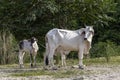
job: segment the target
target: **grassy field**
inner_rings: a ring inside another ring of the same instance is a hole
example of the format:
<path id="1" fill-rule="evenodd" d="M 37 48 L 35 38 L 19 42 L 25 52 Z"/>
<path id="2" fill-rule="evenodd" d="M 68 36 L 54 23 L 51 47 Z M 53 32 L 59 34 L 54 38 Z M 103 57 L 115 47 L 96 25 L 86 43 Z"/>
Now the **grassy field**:
<path id="1" fill-rule="evenodd" d="M 67 69 L 62 67 L 59 67 L 58 70 L 44 70 L 43 65 L 43 63 L 39 63 L 37 64 L 37 68 L 30 68 L 29 64 L 27 63 L 25 64 L 25 68 L 21 69 L 19 69 L 19 65 L 17 64 L 2 65 L 0 66 L 0 70 L 4 71 L 2 72 L 11 73 L 7 76 L 18 77 L 22 77 L 37 76 L 41 76 L 45 75 L 54 77 L 55 78 L 68 78 L 72 76 L 72 77 L 74 76 L 85 75 L 96 74 L 100 74 L 105 72 L 107 71 L 102 68 L 108 68 L 112 69 L 117 66 L 120 66 L 120 56 L 115 56 L 110 58 L 110 62 L 108 62 L 104 59 L 106 58 L 101 57 L 103 58 L 98 58 L 84 59 L 84 63 L 86 66 L 87 67 L 83 70 L 75 68 L 72 68 L 72 65 L 76 65 L 78 64 L 78 60 L 77 59 L 75 60 L 71 59 L 67 60 Z M 94 68 L 98 70 L 100 71 L 98 71 L 94 70 Z"/>

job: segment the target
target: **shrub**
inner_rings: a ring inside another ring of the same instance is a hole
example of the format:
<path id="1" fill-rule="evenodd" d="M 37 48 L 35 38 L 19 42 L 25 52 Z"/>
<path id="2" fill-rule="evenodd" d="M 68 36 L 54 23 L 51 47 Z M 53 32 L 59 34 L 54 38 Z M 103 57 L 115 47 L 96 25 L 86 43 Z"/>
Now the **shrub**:
<path id="1" fill-rule="evenodd" d="M 110 61 L 110 56 L 118 56 L 119 55 L 120 47 L 120 46 L 115 45 L 114 43 L 110 41 L 105 41 L 107 42 L 99 42 L 93 45 L 92 49 L 90 50 L 90 54 L 92 58 L 99 57 L 105 57 L 108 63 L 109 59 Z"/>
<path id="2" fill-rule="evenodd" d="M 6 30 L 7 31 L 0 31 L 0 64 L 2 64 L 15 63 L 17 60 L 17 54 L 15 52 L 16 47 L 17 49 L 16 45 L 16 41 L 15 38 L 10 32 Z"/>

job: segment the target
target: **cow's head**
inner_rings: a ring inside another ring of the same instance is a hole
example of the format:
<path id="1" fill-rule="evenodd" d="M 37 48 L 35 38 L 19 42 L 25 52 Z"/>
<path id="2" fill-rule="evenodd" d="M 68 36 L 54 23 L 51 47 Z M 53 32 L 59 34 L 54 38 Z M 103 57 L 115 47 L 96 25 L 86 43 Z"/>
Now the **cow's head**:
<path id="1" fill-rule="evenodd" d="M 90 42 L 92 41 L 92 38 L 94 34 L 94 31 L 93 26 L 86 26 L 84 33 L 84 40 L 86 40 Z"/>
<path id="2" fill-rule="evenodd" d="M 37 39 L 34 37 L 31 38 L 31 43 L 34 43 L 36 41 L 37 43 Z"/>

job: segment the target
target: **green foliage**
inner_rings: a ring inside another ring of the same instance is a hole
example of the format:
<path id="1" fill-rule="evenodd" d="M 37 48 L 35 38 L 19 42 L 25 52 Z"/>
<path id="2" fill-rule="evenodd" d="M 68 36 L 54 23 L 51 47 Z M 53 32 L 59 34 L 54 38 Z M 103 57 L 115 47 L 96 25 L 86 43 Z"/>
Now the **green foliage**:
<path id="1" fill-rule="evenodd" d="M 108 63 L 109 61 L 111 56 L 119 56 L 120 54 L 119 50 L 119 46 L 116 45 L 112 42 L 108 41 L 106 42 L 99 42 L 95 44 L 94 45 L 92 49 L 91 50 L 91 57 L 95 57 L 93 58 L 98 57 L 105 57 Z"/>
<path id="2" fill-rule="evenodd" d="M 115 44 L 120 45 L 120 41 L 119 43 L 120 37 L 120 30 L 119 26 L 120 22 L 120 1 L 118 0 L 73 0 L 61 0 L 63 1 L 57 0 L 1 0 L 0 3 L 0 31 L 2 31 L 4 27 L 4 29 L 9 31 L 11 35 L 16 39 L 13 40 L 19 41 L 26 38 L 27 39 L 33 36 L 35 36 L 38 40 L 39 47 L 40 47 L 38 56 L 38 60 L 42 58 L 43 58 L 43 53 L 45 50 L 44 46 L 45 44 L 44 36 L 50 29 L 55 28 L 59 28 L 70 29 L 74 30 L 80 28 L 85 24 L 90 25 L 94 25 L 95 33 L 95 35 L 93 39 L 93 44 L 97 45 L 97 43 L 102 42 L 104 42 L 108 40 L 115 43 Z M 72 54 L 73 57 L 76 58 L 76 54 Z M 10 46 L 13 48 L 14 48 L 14 46 Z M 11 45 L 15 45 L 14 43 Z M 98 45 L 101 46 L 102 48 L 102 45 Z"/>
<path id="3" fill-rule="evenodd" d="M 11 31 L 5 30 L 1 31 L 0 32 L 0 64 L 5 64 L 12 63 L 16 63 L 17 61 L 17 53 L 15 51 L 17 47 L 15 46 L 17 45 L 15 39 L 15 37 L 9 32 Z"/>

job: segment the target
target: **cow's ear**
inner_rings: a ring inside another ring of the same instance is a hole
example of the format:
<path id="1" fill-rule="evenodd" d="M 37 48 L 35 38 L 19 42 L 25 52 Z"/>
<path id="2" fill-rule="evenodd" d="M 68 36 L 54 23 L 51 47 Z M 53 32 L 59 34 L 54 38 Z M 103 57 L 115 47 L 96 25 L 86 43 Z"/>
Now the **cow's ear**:
<path id="1" fill-rule="evenodd" d="M 82 31 L 80 34 L 81 36 L 84 35 L 85 35 L 85 31 Z"/>
<path id="2" fill-rule="evenodd" d="M 85 31 L 82 31 L 81 35 L 85 35 Z"/>
<path id="3" fill-rule="evenodd" d="M 81 28 L 79 31 L 80 36 L 81 35 L 85 34 L 85 28 Z"/>

